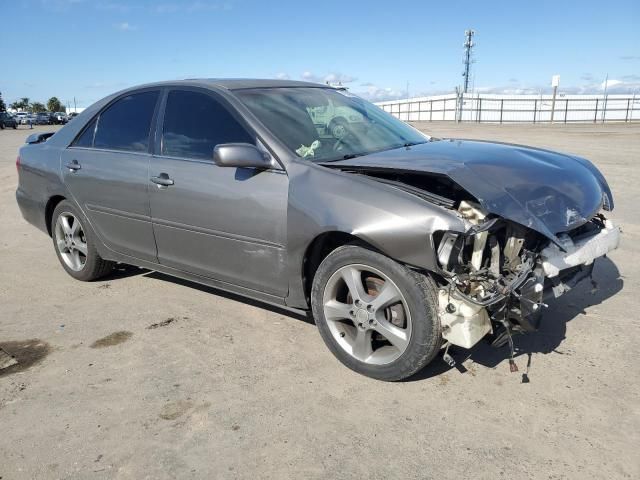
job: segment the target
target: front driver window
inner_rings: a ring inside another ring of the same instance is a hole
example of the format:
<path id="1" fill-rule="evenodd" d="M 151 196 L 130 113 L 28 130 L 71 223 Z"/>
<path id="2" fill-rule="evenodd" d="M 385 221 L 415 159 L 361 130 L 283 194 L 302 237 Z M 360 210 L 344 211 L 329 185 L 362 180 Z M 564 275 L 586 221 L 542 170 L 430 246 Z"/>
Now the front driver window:
<path id="1" fill-rule="evenodd" d="M 229 143 L 256 143 L 249 134 L 228 111 L 225 107 L 210 96 L 202 93 L 191 91 L 174 90 L 169 93 L 165 113 L 163 130 L 162 149 L 163 155 L 187 158 L 212 160 L 214 147 L 218 144 Z"/>

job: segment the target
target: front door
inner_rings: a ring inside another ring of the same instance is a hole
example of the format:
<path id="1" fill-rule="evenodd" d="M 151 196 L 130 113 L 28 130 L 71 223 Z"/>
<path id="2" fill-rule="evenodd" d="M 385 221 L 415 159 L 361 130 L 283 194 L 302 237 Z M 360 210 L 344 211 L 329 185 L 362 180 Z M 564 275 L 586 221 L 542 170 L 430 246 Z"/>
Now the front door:
<path id="1" fill-rule="evenodd" d="M 216 144 L 242 142 L 255 144 L 256 139 L 236 116 L 211 92 L 194 89 L 182 90 L 168 91 L 163 123 L 159 128 L 161 136 L 159 151 L 152 157 L 150 165 L 150 204 L 159 262 L 163 265 L 274 295 L 284 297 L 288 288 L 285 272 L 285 251 L 288 178 L 283 170 L 258 171 L 254 169 L 219 167 L 213 163 L 213 150 Z"/>
<path id="2" fill-rule="evenodd" d="M 132 257 L 155 262 L 157 258 L 149 207 L 148 191 L 149 187 L 149 140 L 152 120 L 160 92 L 156 90 L 132 94 L 117 100 L 98 115 L 84 130 L 71 146 L 63 152 L 61 160 L 65 185 L 105 245 L 112 250 Z"/>

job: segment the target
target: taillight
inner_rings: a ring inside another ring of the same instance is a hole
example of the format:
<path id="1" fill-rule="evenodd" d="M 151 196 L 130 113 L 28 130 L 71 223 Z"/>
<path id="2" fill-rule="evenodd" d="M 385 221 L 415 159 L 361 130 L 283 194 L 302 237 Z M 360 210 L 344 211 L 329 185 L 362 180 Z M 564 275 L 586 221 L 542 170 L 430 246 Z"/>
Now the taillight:
<path id="1" fill-rule="evenodd" d="M 16 159 L 16 168 L 19 173 L 19 171 L 21 161 L 21 157 L 18 155 Z"/>

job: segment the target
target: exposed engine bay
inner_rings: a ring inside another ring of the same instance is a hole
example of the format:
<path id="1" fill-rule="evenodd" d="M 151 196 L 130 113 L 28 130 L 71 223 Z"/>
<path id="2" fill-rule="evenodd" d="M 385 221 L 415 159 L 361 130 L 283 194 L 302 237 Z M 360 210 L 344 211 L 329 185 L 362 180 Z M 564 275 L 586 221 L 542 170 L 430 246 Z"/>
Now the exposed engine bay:
<path id="1" fill-rule="evenodd" d="M 394 186 L 447 209 L 454 210 L 463 220 L 466 228 L 464 232 L 440 231 L 435 233 L 433 240 L 439 268 L 439 309 L 446 349 L 444 359 L 450 363 L 455 363 L 447 352 L 449 344 L 469 348 L 488 334 L 492 334 L 492 345 L 498 347 L 508 345 L 511 351 L 511 369 L 517 370 L 513 358 L 514 350 L 512 334 L 535 331 L 539 324 L 546 298 L 561 296 L 582 280 L 592 276 L 594 261 L 619 245 L 620 230 L 600 212 L 578 227 L 557 235 L 555 241 L 529 228 L 485 211 L 477 200 L 445 176 L 396 173 L 358 170 L 357 173 L 375 177 L 380 182 Z"/>

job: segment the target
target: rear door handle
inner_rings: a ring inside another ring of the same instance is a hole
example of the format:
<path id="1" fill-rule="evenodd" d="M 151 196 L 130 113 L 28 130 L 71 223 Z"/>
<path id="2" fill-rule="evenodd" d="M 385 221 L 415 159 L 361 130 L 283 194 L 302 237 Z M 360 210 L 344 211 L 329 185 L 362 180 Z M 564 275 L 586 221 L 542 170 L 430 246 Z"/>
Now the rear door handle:
<path id="1" fill-rule="evenodd" d="M 169 186 L 174 185 L 174 181 L 173 180 L 169 178 L 168 174 L 164 173 L 160 173 L 158 176 L 154 176 L 150 178 L 151 181 L 156 184 L 160 187 L 165 187 Z"/>
<path id="2" fill-rule="evenodd" d="M 65 166 L 67 168 L 71 171 L 76 171 L 82 168 L 78 161 L 74 159 L 70 162 L 66 163 Z"/>

